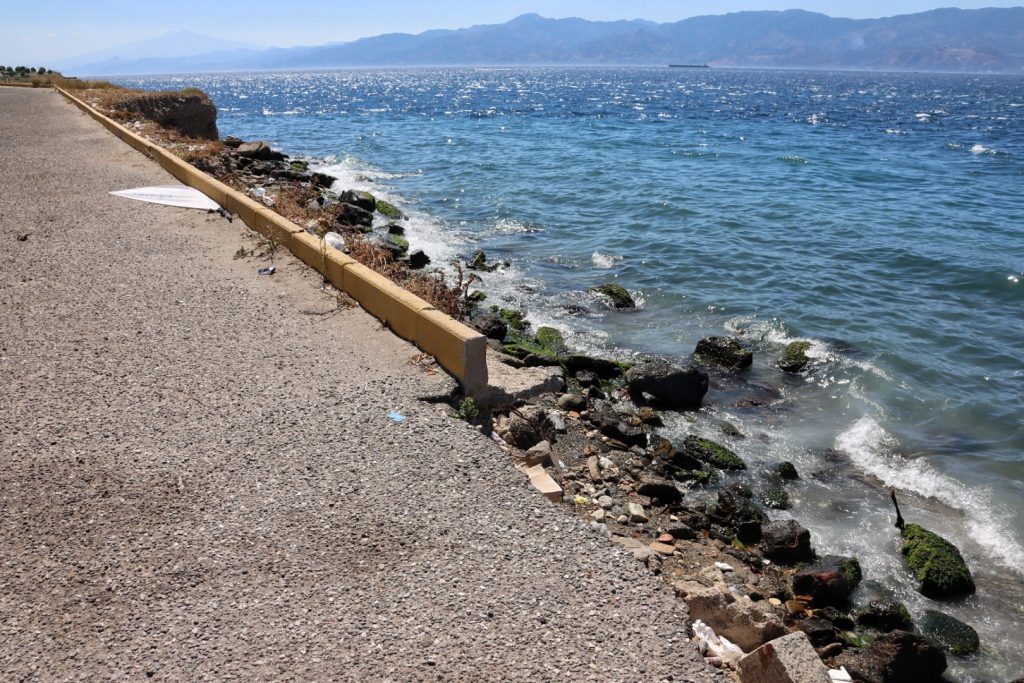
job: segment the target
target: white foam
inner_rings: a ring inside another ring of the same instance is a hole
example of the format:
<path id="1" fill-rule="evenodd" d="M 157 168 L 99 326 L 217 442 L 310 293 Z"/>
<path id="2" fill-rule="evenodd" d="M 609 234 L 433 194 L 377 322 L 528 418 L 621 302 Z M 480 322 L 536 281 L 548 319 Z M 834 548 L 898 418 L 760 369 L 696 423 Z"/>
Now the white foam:
<path id="1" fill-rule="evenodd" d="M 984 154 L 991 154 L 995 151 L 981 144 L 974 144 L 970 149 L 971 154 L 979 155 Z"/>
<path id="2" fill-rule="evenodd" d="M 595 267 L 602 269 L 612 269 L 618 262 L 622 261 L 624 257 L 621 255 L 613 255 L 605 254 L 595 251 L 591 256 L 591 260 Z"/>
<path id="3" fill-rule="evenodd" d="M 1008 569 L 1024 576 L 1024 548 L 1012 538 L 1005 515 L 993 507 L 991 500 L 991 492 L 986 489 L 970 489 L 952 477 L 937 470 L 923 458 L 910 459 L 892 454 L 896 441 L 872 416 L 864 416 L 835 438 L 835 447 L 848 455 L 860 469 L 878 478 L 886 485 L 934 499 L 963 512 L 966 518 L 967 537 L 978 544 L 994 561 Z"/>

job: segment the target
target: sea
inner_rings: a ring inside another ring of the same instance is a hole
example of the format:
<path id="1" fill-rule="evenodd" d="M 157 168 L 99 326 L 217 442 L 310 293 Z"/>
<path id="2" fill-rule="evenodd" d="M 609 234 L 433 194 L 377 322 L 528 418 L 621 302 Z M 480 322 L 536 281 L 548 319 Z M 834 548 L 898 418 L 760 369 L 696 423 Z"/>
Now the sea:
<path id="1" fill-rule="evenodd" d="M 366 188 L 404 210 L 408 240 L 452 276 L 451 262 L 480 250 L 508 267 L 478 276 L 488 304 L 523 308 L 534 325 L 554 325 L 579 350 L 630 360 L 654 355 L 685 361 L 703 336 L 734 335 L 755 352 L 755 362 L 740 390 L 716 383 L 700 413 L 670 416 L 663 432 L 675 440 L 693 432 L 724 441 L 750 463 L 750 481 L 781 460 L 794 462 L 802 478 L 791 490 L 792 510 L 771 513 L 776 518 L 794 517 L 811 530 L 817 552 L 858 556 L 867 579 L 863 588 L 903 600 L 918 619 L 929 609 L 940 609 L 972 625 L 981 635 L 981 654 L 950 658 L 950 680 L 1001 683 L 1024 674 L 1024 250 L 1024 76 L 669 68 L 438 68 L 184 75 L 118 79 L 123 84 L 148 89 L 200 87 L 217 103 L 221 134 L 263 140 L 340 178 L 335 189 Z M 939 533 L 959 546 L 975 575 L 979 591 L 966 599 L 936 602 L 917 594 L 900 554 L 889 489 L 898 491 L 903 516 Z M 788 376 L 773 366 L 787 342 L 809 340 L 813 364 L 804 375 Z M 587 290 L 608 281 L 627 287 L 639 303 L 636 311 L 611 311 Z M 745 439 L 723 437 L 723 422 L 736 426 Z"/>

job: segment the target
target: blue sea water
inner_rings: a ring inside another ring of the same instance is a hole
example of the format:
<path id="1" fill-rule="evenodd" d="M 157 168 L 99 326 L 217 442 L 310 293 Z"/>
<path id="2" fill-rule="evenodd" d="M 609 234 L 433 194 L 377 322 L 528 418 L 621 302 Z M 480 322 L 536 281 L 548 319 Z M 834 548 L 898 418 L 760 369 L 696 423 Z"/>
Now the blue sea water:
<path id="1" fill-rule="evenodd" d="M 201 75 L 121 80 L 147 88 L 198 86 L 218 104 L 221 134 L 268 141 L 339 176 L 339 188 L 361 187 L 387 198 L 407 212 L 408 239 L 442 264 L 480 248 L 511 268 L 481 277 L 490 302 L 526 308 L 531 321 L 557 326 L 577 347 L 627 358 L 639 353 L 686 357 L 702 336 L 735 333 L 756 352 L 750 379 L 769 403 L 756 408 L 734 400 L 729 386 L 712 387 L 708 409 L 669 421 L 668 435 L 715 434 L 722 419 L 737 425 L 749 437 L 732 445 L 756 469 L 787 458 L 805 474 L 790 514 L 810 528 L 818 551 L 859 555 L 867 576 L 889 587 L 918 616 L 936 604 L 917 595 L 902 565 L 885 486 L 901 490 L 905 517 L 938 531 L 961 547 L 980 584 L 976 597 L 937 606 L 977 627 L 986 646 L 980 658 L 952 660 L 954 676 L 966 681 L 1006 681 L 1024 671 L 1024 506 L 1024 184 L 1024 81 L 1022 77 L 647 68 L 470 68 Z M 814 368 L 804 377 L 786 377 L 772 366 L 787 341 L 811 340 Z M 586 290 L 609 280 L 627 287 L 642 304 L 636 312 L 609 312 Z"/>

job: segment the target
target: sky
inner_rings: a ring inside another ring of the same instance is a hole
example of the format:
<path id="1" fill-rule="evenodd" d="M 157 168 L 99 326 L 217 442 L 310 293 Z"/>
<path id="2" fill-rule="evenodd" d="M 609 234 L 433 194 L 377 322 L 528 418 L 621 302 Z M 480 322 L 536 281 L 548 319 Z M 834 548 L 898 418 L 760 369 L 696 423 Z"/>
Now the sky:
<path id="1" fill-rule="evenodd" d="M 42 0 L 38 2 L 10 2 L 0 13 L 0 64 L 36 66 L 150 38 L 172 31 L 186 30 L 222 38 L 270 46 L 318 45 L 395 32 L 416 33 L 435 28 L 460 28 L 478 24 L 502 23 L 527 12 L 554 18 L 576 16 L 592 20 L 643 19 L 661 22 L 677 21 L 693 16 L 751 10 L 805 9 L 838 17 L 865 18 L 911 13 L 947 6 L 965 8 L 1021 6 L 1022 1 L 918 0 L 635 0 L 626 3 L 621 0 L 506 0 L 496 3 L 461 0 L 359 0 L 304 0 L 299 4 L 274 0 L 176 0 L 172 2 L 150 2 L 146 0 L 102 0 L 96 3 L 79 0 Z"/>

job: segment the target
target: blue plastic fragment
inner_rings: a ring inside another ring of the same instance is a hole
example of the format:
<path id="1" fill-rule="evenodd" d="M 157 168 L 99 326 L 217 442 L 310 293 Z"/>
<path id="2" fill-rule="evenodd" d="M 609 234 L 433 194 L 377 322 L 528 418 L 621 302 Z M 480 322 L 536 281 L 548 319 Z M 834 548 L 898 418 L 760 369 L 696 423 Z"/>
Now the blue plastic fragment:
<path id="1" fill-rule="evenodd" d="M 401 423 L 407 420 L 407 417 L 396 411 L 393 410 L 388 413 L 387 417 L 395 423 Z"/>

